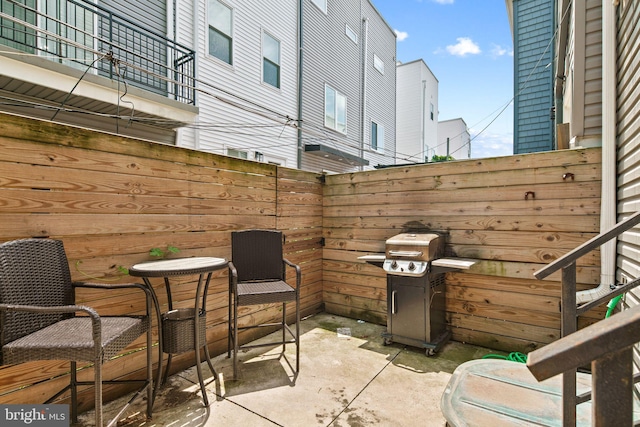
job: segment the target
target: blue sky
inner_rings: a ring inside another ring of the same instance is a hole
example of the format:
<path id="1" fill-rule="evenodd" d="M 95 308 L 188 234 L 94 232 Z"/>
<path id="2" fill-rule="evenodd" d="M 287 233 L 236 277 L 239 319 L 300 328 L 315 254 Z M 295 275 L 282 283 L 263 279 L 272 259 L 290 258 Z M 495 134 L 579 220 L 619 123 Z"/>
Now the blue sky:
<path id="1" fill-rule="evenodd" d="M 513 44 L 504 0 L 370 0 L 397 34 L 397 59 L 403 63 L 422 58 L 439 81 L 439 121 L 462 117 L 469 127 L 472 140 L 472 158 L 509 155 L 513 153 L 513 103 L 507 105 L 513 98 Z"/>

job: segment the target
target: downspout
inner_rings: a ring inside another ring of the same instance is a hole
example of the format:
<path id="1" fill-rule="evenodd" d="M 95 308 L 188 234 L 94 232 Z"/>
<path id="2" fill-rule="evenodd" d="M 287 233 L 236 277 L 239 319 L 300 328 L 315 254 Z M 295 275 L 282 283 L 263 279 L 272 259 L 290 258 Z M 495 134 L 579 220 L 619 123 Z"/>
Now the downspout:
<path id="1" fill-rule="evenodd" d="M 617 68 L 616 58 L 617 54 L 616 29 L 616 7 L 611 0 L 602 0 L 603 13 L 602 20 L 602 52 L 603 58 L 602 81 L 602 179 L 600 228 L 602 232 L 614 226 L 617 222 L 616 195 L 617 191 L 616 184 L 616 166 L 617 124 L 616 119 L 617 101 L 616 97 L 617 89 Z M 600 247 L 601 259 L 601 284 L 614 284 L 616 269 L 616 237 Z"/>
<path id="2" fill-rule="evenodd" d="M 199 30 L 199 0 L 193 0 L 193 31 L 192 35 L 193 39 L 193 48 L 195 56 L 196 64 L 197 64 L 197 57 L 199 53 L 199 36 L 198 38 Z M 200 115 L 198 114 L 195 119 L 194 134 L 194 149 L 200 149 L 200 132 L 199 119 Z M 194 85 L 199 78 L 198 67 L 196 66 L 194 69 L 194 74 L 195 78 Z"/>
<path id="3" fill-rule="evenodd" d="M 617 80 L 616 65 L 616 32 L 615 7 L 611 0 L 602 0 L 602 145 L 602 160 L 600 230 L 601 233 L 609 229 L 617 223 L 616 200 L 616 144 L 617 140 L 616 131 L 616 84 Z M 617 239 L 614 237 L 600 247 L 601 263 L 600 283 L 598 287 L 576 293 L 576 303 L 588 302 L 607 295 L 610 291 L 610 286 L 615 284 L 616 262 L 616 249 Z"/>
<path id="4" fill-rule="evenodd" d="M 425 118 L 426 110 L 426 80 L 422 80 L 422 94 L 421 117 L 421 139 L 422 159 L 419 160 L 426 162 L 428 157 L 428 148 L 425 147 L 425 132 L 426 122 Z"/>
<path id="5" fill-rule="evenodd" d="M 302 103 L 303 63 L 303 8 L 304 0 L 299 0 L 298 5 L 298 38 L 297 71 L 298 75 L 297 88 L 297 114 L 298 118 L 297 125 L 297 168 L 302 170 L 303 133 L 302 135 Z"/>
<path id="6" fill-rule="evenodd" d="M 363 51 L 362 56 L 363 59 L 362 64 L 362 100 L 361 98 L 362 106 L 362 125 L 361 129 L 362 137 L 360 143 L 360 157 L 364 159 L 364 145 L 367 127 L 366 112 L 366 102 L 367 98 L 366 94 L 367 90 L 367 64 L 368 22 L 368 18 L 363 18 L 363 34 L 362 47 Z M 364 170 L 364 166 L 360 164 L 360 171 Z"/>

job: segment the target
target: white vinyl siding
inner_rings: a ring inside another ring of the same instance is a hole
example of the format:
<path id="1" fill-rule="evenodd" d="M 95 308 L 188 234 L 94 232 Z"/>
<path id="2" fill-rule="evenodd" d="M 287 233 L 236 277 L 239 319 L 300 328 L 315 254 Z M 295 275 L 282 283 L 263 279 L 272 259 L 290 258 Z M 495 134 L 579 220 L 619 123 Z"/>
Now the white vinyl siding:
<path id="1" fill-rule="evenodd" d="M 263 82 L 280 89 L 280 42 L 266 32 L 263 32 L 262 42 L 263 66 Z"/>
<path id="2" fill-rule="evenodd" d="M 325 126 L 345 134 L 347 131 L 347 98 L 345 96 L 328 85 L 325 85 Z"/>
<path id="3" fill-rule="evenodd" d="M 256 152 L 263 154 L 265 162 L 272 158 L 281 159 L 282 165 L 297 167 L 297 132 L 293 119 L 297 118 L 297 0 L 271 0 L 267 2 L 256 0 L 215 0 L 231 9 L 232 66 L 209 54 L 209 8 L 211 0 L 197 1 L 197 10 L 192 2 L 176 2 L 178 42 L 197 49 L 199 86 L 204 90 L 196 96 L 200 115 L 194 127 L 180 129 L 177 145 L 228 156 L 228 148 L 246 152 L 249 160 L 254 160 Z M 263 47 L 262 38 L 265 31 L 279 42 L 279 65 L 280 88 L 276 89 L 263 81 Z M 321 94 L 318 103 L 323 103 Z M 194 43 L 194 33 L 198 38 Z"/>
<path id="4" fill-rule="evenodd" d="M 233 16 L 233 12 L 231 8 L 217 0 L 210 0 L 208 14 L 209 38 L 209 54 L 229 64 L 233 64 L 233 40 L 232 36 Z"/>

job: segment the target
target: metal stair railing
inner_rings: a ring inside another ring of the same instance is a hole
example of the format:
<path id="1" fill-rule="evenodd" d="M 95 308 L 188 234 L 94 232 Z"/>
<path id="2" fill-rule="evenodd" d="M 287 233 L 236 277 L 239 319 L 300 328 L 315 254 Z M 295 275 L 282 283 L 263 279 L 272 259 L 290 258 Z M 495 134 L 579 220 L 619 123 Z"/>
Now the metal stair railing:
<path id="1" fill-rule="evenodd" d="M 626 418 L 631 417 L 633 401 L 632 390 L 633 386 L 631 365 L 633 344 L 640 341 L 640 309 L 627 310 L 622 317 L 616 316 L 606 319 L 577 332 L 577 316 L 640 284 L 639 278 L 623 285 L 615 285 L 610 293 L 594 300 L 578 308 L 576 302 L 576 260 L 605 243 L 640 223 L 640 211 L 588 241 L 533 274 L 538 279 L 543 279 L 561 269 L 562 284 L 561 295 L 561 339 L 530 353 L 527 366 L 539 381 L 562 372 L 563 419 L 561 424 L 566 427 L 576 426 L 576 405 L 579 399 L 576 395 L 576 378 L 577 368 L 592 361 L 594 413 L 594 426 L 613 426 L 632 425 Z"/>

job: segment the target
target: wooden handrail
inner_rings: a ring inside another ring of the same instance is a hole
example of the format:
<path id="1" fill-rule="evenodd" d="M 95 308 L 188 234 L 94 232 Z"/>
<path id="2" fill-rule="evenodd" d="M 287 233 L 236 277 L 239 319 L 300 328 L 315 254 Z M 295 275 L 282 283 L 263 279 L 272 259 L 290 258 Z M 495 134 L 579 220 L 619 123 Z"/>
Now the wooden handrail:
<path id="1" fill-rule="evenodd" d="M 591 239 L 534 273 L 534 276 L 538 279 L 542 279 L 559 270 L 568 266 L 576 261 L 577 259 L 631 228 L 640 223 L 640 210 L 627 219 L 618 223 L 608 230 Z"/>
<path id="2" fill-rule="evenodd" d="M 527 366 L 537 380 L 541 381 L 552 377 L 565 371 L 587 365 L 593 361 L 606 356 L 622 348 L 629 347 L 640 341 L 640 305 L 593 324 L 561 339 L 528 353 Z"/>
<path id="3" fill-rule="evenodd" d="M 549 369 L 563 374 L 562 387 L 563 404 L 562 423 L 563 427 L 576 427 L 576 407 L 578 400 L 576 394 L 576 379 L 577 367 L 588 362 L 592 362 L 594 399 L 594 425 L 605 426 L 630 425 L 626 422 L 631 413 L 632 398 L 631 394 L 632 358 L 631 347 L 620 337 L 615 339 L 617 343 L 615 349 L 596 349 L 603 339 L 594 330 L 602 328 L 601 324 L 612 326 L 611 321 L 597 323 L 587 332 L 577 332 L 576 282 L 576 260 L 605 243 L 640 223 L 640 211 L 588 241 L 534 273 L 535 278 L 542 279 L 557 271 L 562 269 L 561 288 L 561 339 L 529 354 L 532 358 L 530 371 L 538 370 L 538 376 L 545 377 L 542 373 Z M 613 377 L 621 383 L 615 385 L 616 399 L 606 389 L 608 377 Z M 615 294 L 619 294 L 633 286 L 637 286 L 636 280 L 631 283 L 614 287 Z M 624 407 L 610 405 L 601 397 L 606 394 L 610 401 L 619 400 Z M 597 299 L 597 304 L 601 304 L 606 298 Z M 640 319 L 636 322 L 640 332 Z M 626 316 L 636 315 L 640 317 L 639 313 L 633 313 Z M 625 333 L 616 328 L 619 335 Z M 595 300 L 592 304 L 588 304 L 589 308 L 595 305 Z M 575 348 L 569 351 L 567 345 Z M 598 383 L 600 392 L 596 390 Z M 612 337 L 607 332 L 606 337 Z M 608 422 L 615 419 L 613 424 Z M 633 335 L 632 340 L 637 340 Z"/>
<path id="4" fill-rule="evenodd" d="M 574 372 L 579 367 L 591 362 L 592 370 L 592 379 L 593 413 L 592 426 L 629 426 L 633 424 L 633 389 L 634 381 L 629 380 L 633 377 L 633 345 L 640 340 L 640 305 L 594 324 L 528 354 L 527 366 L 537 380 L 542 381 L 561 373 Z M 575 418 L 571 420 L 564 420 L 562 425 L 575 425 Z M 567 403 L 566 396 L 563 396 L 563 404 Z M 563 408 L 563 416 L 567 409 Z"/>

